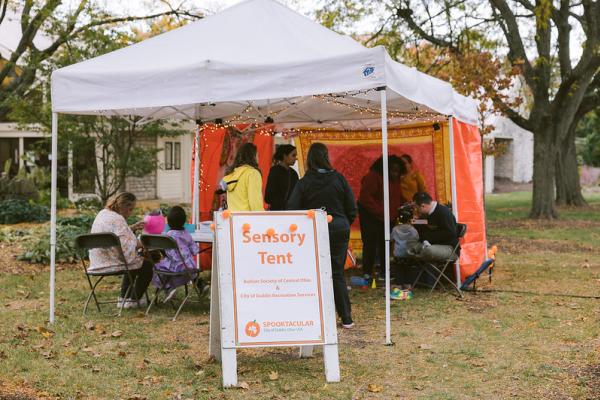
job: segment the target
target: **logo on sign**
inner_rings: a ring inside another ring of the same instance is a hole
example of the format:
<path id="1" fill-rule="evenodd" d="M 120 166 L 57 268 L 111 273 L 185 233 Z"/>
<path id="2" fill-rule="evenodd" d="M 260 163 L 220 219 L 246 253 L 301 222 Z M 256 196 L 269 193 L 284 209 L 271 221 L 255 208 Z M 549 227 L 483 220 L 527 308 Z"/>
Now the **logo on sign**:
<path id="1" fill-rule="evenodd" d="M 252 337 L 256 337 L 259 335 L 260 331 L 260 326 L 255 320 L 253 321 L 249 321 L 245 326 L 245 332 L 247 336 Z"/>
<path id="2" fill-rule="evenodd" d="M 364 77 L 367 77 L 373 74 L 375 70 L 376 69 L 372 66 L 369 66 L 364 68 L 362 73 Z"/>

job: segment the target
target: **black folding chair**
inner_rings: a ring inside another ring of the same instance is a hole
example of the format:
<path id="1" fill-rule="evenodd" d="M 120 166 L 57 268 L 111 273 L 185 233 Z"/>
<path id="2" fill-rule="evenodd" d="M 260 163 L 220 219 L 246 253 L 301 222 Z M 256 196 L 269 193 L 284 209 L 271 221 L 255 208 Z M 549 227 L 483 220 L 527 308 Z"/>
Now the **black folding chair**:
<path id="1" fill-rule="evenodd" d="M 124 307 L 125 303 L 134 287 L 137 276 L 133 278 L 127 262 L 123 253 L 120 241 L 118 237 L 113 233 L 108 232 L 104 233 L 94 233 L 81 235 L 76 237 L 75 242 L 76 247 L 84 252 L 94 249 L 116 248 L 121 262 L 115 266 L 121 268 L 117 271 L 99 271 L 89 270 L 88 266 L 85 261 L 85 256 L 79 252 L 79 256 L 87 279 L 90 287 L 90 293 L 85 302 L 83 314 L 85 315 L 90 301 L 93 298 L 99 313 L 101 311 L 100 304 L 115 304 L 119 301 L 98 301 L 95 290 L 99 283 L 106 277 L 127 275 L 130 283 L 123 300 L 119 308 L 118 316 L 120 316 Z M 139 299 L 137 299 L 138 303 L 139 306 Z M 96 278 L 94 282 L 91 281 Z"/>
<path id="2" fill-rule="evenodd" d="M 175 277 L 186 277 L 189 283 L 184 284 L 185 292 L 185 296 L 172 320 L 175 321 L 177 317 L 191 295 L 188 285 L 190 283 L 197 294 L 200 302 L 202 298 L 202 294 L 198 288 L 197 284 L 199 279 L 199 274 L 200 270 L 187 264 L 183 256 L 180 251 L 176 241 L 171 237 L 164 235 L 158 235 L 142 234 L 140 239 L 145 249 L 149 251 L 161 251 L 165 257 L 169 257 L 167 250 L 175 250 L 176 254 L 180 261 L 186 268 L 180 272 L 172 272 L 159 269 L 154 266 L 154 272 L 161 283 L 161 288 L 157 288 L 153 297 L 146 311 L 146 315 L 148 315 L 153 304 L 157 302 L 160 291 L 165 285 L 168 279 Z"/>
<path id="3" fill-rule="evenodd" d="M 446 290 L 447 290 L 443 283 L 449 284 L 458 294 L 462 299 L 463 295 L 460 289 L 446 273 L 449 266 L 454 264 L 459 258 L 460 241 L 466 233 L 467 225 L 465 224 L 457 223 L 458 233 L 458 244 L 454 247 L 450 256 L 444 260 L 430 260 L 422 259 L 417 257 L 418 263 L 420 270 L 413 284 L 413 287 L 418 284 L 424 272 L 425 273 L 435 280 L 433 285 L 431 285 L 430 294 L 439 285 Z"/>

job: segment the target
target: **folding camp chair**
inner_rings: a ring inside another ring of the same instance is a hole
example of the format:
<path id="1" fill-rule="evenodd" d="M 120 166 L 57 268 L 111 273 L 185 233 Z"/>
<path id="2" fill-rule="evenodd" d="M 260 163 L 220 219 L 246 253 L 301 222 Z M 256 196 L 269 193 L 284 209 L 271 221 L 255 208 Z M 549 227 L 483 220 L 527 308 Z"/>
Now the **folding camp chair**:
<path id="1" fill-rule="evenodd" d="M 108 232 L 106 233 L 95 233 L 80 235 L 76 237 L 75 244 L 78 249 L 84 251 L 101 248 L 116 248 L 121 261 L 119 265 L 124 268 L 117 271 L 97 271 L 89 270 L 86 264 L 84 254 L 79 254 L 84 271 L 90 287 L 90 293 L 87 298 L 84 307 L 83 313 L 85 316 L 90 300 L 93 298 L 99 313 L 101 311 L 100 304 L 115 304 L 119 301 L 99 301 L 95 291 L 97 286 L 105 277 L 114 276 L 122 276 L 127 275 L 130 283 L 125 295 L 125 299 L 129 298 L 129 295 L 135 286 L 135 282 L 138 277 L 133 278 L 127 262 L 123 253 L 119 238 L 114 233 Z M 120 316 L 126 301 L 122 301 L 119 308 L 118 316 Z M 95 283 L 91 281 L 95 278 Z"/>
<path id="2" fill-rule="evenodd" d="M 452 279 L 445 274 L 449 266 L 454 264 L 459 259 L 459 253 L 460 243 L 457 243 L 449 257 L 444 260 L 431 260 L 419 259 L 418 267 L 419 266 L 420 270 L 414 282 L 413 287 L 418 283 L 422 275 L 425 273 L 435 280 L 433 285 L 431 285 L 430 293 L 440 284 L 445 290 L 444 282 L 450 285 L 458 294 L 462 299 L 463 295 L 460 289 Z M 459 241 L 463 238 L 468 227 L 464 224 L 458 223 L 457 226 L 458 230 L 458 234 L 457 236 Z"/>
<path id="3" fill-rule="evenodd" d="M 186 268 L 180 272 L 172 272 L 159 269 L 154 266 L 154 272 L 157 276 L 163 288 L 168 278 L 179 277 L 187 277 L 199 299 L 200 302 L 203 296 L 197 286 L 200 270 L 187 264 L 183 256 L 180 251 L 176 241 L 171 237 L 163 235 L 158 235 L 142 234 L 140 239 L 145 249 L 149 251 L 161 251 L 167 258 L 169 256 L 166 250 L 175 250 L 178 258 Z M 172 320 L 175 321 L 181 310 L 188 300 L 191 294 L 188 288 L 188 283 L 184 284 L 185 292 L 185 296 Z M 146 315 L 148 315 L 153 304 L 157 302 L 161 288 L 157 288 L 153 297 L 146 311 Z M 194 278 L 194 272 L 196 272 L 195 276 Z"/>

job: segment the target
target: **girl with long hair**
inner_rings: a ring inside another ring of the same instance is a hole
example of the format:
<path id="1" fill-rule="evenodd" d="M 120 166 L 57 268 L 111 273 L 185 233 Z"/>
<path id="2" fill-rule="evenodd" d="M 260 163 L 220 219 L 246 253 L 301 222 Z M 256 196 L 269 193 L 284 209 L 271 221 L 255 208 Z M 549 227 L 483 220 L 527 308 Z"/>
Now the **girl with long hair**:
<path id="1" fill-rule="evenodd" d="M 259 169 L 257 155 L 257 147 L 252 143 L 245 143 L 239 148 L 232 166 L 227 171 L 220 185 L 227 193 L 227 204 L 229 210 L 236 211 L 264 211 L 264 206 L 262 192 L 262 177 Z"/>
<path id="2" fill-rule="evenodd" d="M 274 211 L 279 210 L 285 210 L 286 203 L 299 179 L 297 172 L 291 167 L 296 163 L 297 157 L 297 151 L 294 145 L 288 144 L 278 145 L 273 158 L 273 165 L 270 170 L 265 191 L 265 202 L 269 204 L 269 209 Z"/>

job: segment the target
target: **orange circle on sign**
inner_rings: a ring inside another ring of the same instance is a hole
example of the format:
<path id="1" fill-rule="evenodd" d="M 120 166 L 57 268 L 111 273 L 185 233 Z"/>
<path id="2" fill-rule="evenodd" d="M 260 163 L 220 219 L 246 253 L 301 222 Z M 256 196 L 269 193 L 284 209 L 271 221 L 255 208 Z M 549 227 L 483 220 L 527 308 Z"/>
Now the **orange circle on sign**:
<path id="1" fill-rule="evenodd" d="M 243 233 L 244 232 L 249 232 L 251 228 L 250 224 L 248 223 L 244 223 L 242 226 Z"/>
<path id="2" fill-rule="evenodd" d="M 210 224 L 210 229 L 213 231 L 215 231 L 215 224 L 213 223 Z"/>
<path id="3" fill-rule="evenodd" d="M 291 224 L 289 228 L 290 233 L 291 232 L 295 232 L 298 228 L 296 224 Z"/>
<path id="4" fill-rule="evenodd" d="M 315 217 L 315 211 L 313 210 L 308 210 L 307 212 L 307 216 L 312 219 Z"/>
<path id="5" fill-rule="evenodd" d="M 260 331 L 260 326 L 255 320 L 247 323 L 245 327 L 245 332 L 247 336 L 251 337 L 255 337 L 259 335 Z"/>
<path id="6" fill-rule="evenodd" d="M 231 216 L 231 212 L 228 210 L 226 210 L 222 212 L 222 217 L 225 219 L 229 218 Z"/>
<path id="7" fill-rule="evenodd" d="M 327 222 L 330 223 L 331 223 L 333 219 L 332 215 L 327 215 Z"/>
<path id="8" fill-rule="evenodd" d="M 274 236 L 275 232 L 276 231 L 272 228 L 268 228 L 266 232 L 269 237 L 270 237 Z"/>

